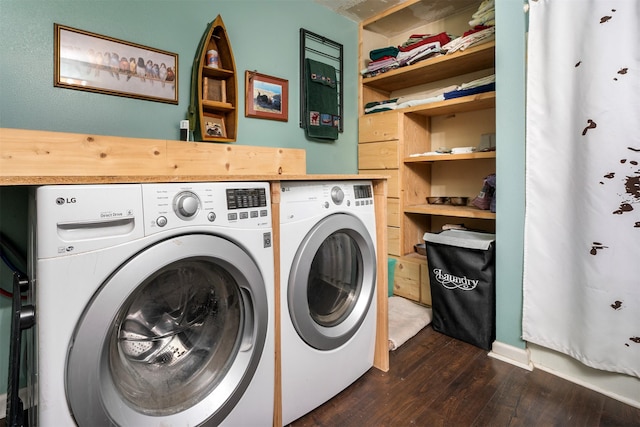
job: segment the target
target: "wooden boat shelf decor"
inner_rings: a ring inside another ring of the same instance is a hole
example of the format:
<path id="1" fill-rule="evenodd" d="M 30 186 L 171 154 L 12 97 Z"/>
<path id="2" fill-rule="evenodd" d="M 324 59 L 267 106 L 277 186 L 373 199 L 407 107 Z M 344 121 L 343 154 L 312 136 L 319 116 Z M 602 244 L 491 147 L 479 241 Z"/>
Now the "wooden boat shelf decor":
<path id="1" fill-rule="evenodd" d="M 236 142 L 237 134 L 237 77 L 234 58 L 231 46 L 222 18 L 218 15 L 214 21 L 209 23 L 197 49 L 192 70 L 191 93 L 191 100 L 187 116 L 195 140 L 206 142 Z"/>

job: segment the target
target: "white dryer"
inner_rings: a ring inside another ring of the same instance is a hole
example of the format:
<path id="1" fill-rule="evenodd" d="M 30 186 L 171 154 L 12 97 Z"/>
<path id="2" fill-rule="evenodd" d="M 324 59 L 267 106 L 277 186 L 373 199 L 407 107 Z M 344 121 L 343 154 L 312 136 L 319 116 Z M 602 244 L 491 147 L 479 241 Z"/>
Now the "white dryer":
<path id="1" fill-rule="evenodd" d="M 280 293 L 282 409 L 283 424 L 288 424 L 319 406 L 346 388 L 373 366 L 376 329 L 376 226 L 372 183 L 368 181 L 297 181 L 281 183 L 280 208 L 280 261 L 281 274 Z"/>
<path id="2" fill-rule="evenodd" d="M 33 262 L 30 269 L 35 292 L 37 363 L 36 383 L 28 388 L 36 400 L 30 425 L 55 426 L 186 426 L 207 425 L 238 426 L 271 426 L 273 421 L 274 387 L 274 274 L 269 183 L 191 183 L 45 186 L 32 191 Z"/>

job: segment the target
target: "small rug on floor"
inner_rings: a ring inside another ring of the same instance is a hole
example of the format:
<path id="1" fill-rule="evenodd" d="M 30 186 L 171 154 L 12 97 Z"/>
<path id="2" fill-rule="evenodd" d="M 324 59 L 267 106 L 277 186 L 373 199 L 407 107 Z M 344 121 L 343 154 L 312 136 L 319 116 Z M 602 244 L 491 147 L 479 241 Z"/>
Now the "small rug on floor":
<path id="1" fill-rule="evenodd" d="M 404 298 L 396 296 L 391 296 L 388 300 L 388 318 L 389 340 L 389 350 L 395 350 L 415 335 L 422 329 L 430 323 L 432 319 L 432 309 L 418 304 Z"/>

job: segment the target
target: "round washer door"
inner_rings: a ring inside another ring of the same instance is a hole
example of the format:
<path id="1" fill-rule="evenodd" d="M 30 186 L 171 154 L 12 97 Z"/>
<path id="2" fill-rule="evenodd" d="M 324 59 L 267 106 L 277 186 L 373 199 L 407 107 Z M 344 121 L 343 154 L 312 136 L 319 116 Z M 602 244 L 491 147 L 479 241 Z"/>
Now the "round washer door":
<path id="1" fill-rule="evenodd" d="M 196 234 L 174 237 L 151 246 L 134 256 L 110 276 L 93 298 L 77 326 L 67 359 L 66 386 L 71 411 L 78 425 L 117 425 L 121 426 L 196 425 L 208 421 L 216 425 L 226 417 L 236 404 L 249 384 L 260 360 L 267 333 L 268 311 L 265 283 L 257 265 L 243 249 L 228 240 L 216 236 Z"/>
<path id="2" fill-rule="evenodd" d="M 339 347 L 348 341 L 358 330 L 367 314 L 375 293 L 376 271 L 376 260 L 375 245 L 365 225 L 357 218 L 348 214 L 333 214 L 318 222 L 304 238 L 294 258 L 289 278 L 287 294 L 290 317 L 299 336 L 309 345 L 320 350 L 330 350 Z"/>

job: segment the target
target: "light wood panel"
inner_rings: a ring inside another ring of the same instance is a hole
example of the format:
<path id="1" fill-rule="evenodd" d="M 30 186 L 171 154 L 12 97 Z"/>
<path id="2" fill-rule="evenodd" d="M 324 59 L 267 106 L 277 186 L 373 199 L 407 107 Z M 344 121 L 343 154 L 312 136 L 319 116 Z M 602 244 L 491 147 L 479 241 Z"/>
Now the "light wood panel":
<path id="1" fill-rule="evenodd" d="M 394 198 L 387 198 L 387 220 L 388 226 L 393 227 L 400 227 L 401 223 L 401 216 L 400 199 Z"/>
<path id="2" fill-rule="evenodd" d="M 1 128 L 0 133 L 0 185 L 40 184 L 46 182 L 74 182 L 73 177 L 95 177 L 101 182 L 107 177 L 128 177 L 137 181 L 172 181 L 181 177 L 189 177 L 196 181 L 204 177 L 221 176 L 260 175 L 274 177 L 293 175 L 304 175 L 306 171 L 306 150 L 220 144 L 216 144 L 134 138 Z M 57 177 L 59 181 L 43 179 L 43 177 Z"/>
<path id="3" fill-rule="evenodd" d="M 394 289 L 393 291 L 394 295 L 400 296 L 415 301 L 420 301 L 420 263 L 406 258 L 397 258 L 395 269 Z"/>
<path id="4" fill-rule="evenodd" d="M 399 138 L 399 115 L 393 111 L 383 112 L 361 116 L 359 122 L 359 142 L 362 143 L 370 142 L 394 140 Z"/>
<path id="5" fill-rule="evenodd" d="M 389 370 L 388 332 L 388 289 L 387 285 L 388 275 L 388 263 L 387 259 L 388 247 L 388 243 L 387 236 L 385 232 L 386 227 L 387 207 L 386 203 L 387 195 L 387 182 L 384 180 L 378 180 L 373 183 L 375 211 L 376 217 L 377 275 L 377 319 L 375 348 L 374 359 L 374 367 L 385 372 Z"/>
<path id="6" fill-rule="evenodd" d="M 397 227 L 386 227 L 388 240 L 388 253 L 391 255 L 402 256 L 401 243 L 401 229 Z"/>
<path id="7" fill-rule="evenodd" d="M 400 196 L 399 169 L 384 169 L 380 170 L 372 169 L 359 169 L 359 174 L 371 175 L 380 176 L 387 176 L 388 197 L 393 198 L 399 198 Z"/>
<path id="8" fill-rule="evenodd" d="M 359 169 L 397 169 L 400 158 L 397 141 L 387 141 L 383 142 L 377 142 L 362 144 L 358 144 Z"/>

